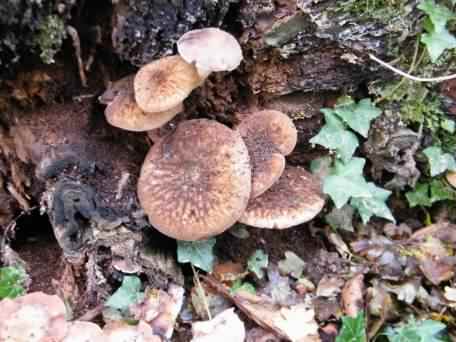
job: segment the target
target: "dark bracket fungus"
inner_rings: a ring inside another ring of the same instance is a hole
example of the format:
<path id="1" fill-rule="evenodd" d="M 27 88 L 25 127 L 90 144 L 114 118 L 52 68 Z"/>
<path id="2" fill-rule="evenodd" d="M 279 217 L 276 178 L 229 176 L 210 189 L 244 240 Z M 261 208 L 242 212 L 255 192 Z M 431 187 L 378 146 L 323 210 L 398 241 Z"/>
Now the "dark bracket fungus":
<path id="1" fill-rule="evenodd" d="M 93 239 L 93 233 L 91 229 L 92 222 L 99 220 L 100 216 L 96 206 L 95 194 L 92 188 L 78 183 L 66 181 L 62 181 L 56 184 L 56 188 L 52 195 L 52 206 L 50 209 L 52 224 L 56 238 L 66 257 L 71 258 L 80 259 L 83 254 L 82 247 L 87 247 L 87 243 Z"/>

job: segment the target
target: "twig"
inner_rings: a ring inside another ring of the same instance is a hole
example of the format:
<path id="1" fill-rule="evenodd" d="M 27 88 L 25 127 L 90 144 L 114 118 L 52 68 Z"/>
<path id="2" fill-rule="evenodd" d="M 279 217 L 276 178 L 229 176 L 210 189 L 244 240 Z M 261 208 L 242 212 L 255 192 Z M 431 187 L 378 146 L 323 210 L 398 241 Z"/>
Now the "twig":
<path id="1" fill-rule="evenodd" d="M 194 274 L 194 279 L 197 286 L 198 287 L 200 296 L 206 311 L 208 316 L 208 319 L 211 320 L 212 318 L 206 298 L 204 289 L 203 288 L 199 279 L 199 277 L 192 263 L 191 266 L 191 267 Z"/>
<path id="2" fill-rule="evenodd" d="M 87 87 L 87 78 L 85 74 L 83 60 L 82 62 L 82 57 L 81 44 L 78 32 L 75 28 L 69 25 L 68 27 L 67 25 L 67 31 L 70 36 L 72 40 L 78 65 L 80 79 L 83 87 Z"/>
<path id="3" fill-rule="evenodd" d="M 453 79 L 456 79 L 456 74 L 431 78 L 416 77 L 394 67 L 378 58 L 371 54 L 369 54 L 369 57 L 376 62 L 388 69 L 402 76 L 414 81 L 419 82 L 441 82 Z"/>

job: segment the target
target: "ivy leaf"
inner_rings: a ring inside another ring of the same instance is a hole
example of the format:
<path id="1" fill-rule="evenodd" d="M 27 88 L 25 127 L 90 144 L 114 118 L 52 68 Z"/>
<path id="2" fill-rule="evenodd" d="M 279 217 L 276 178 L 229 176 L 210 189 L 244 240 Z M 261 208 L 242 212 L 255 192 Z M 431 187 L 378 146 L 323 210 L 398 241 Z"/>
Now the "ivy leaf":
<path id="1" fill-rule="evenodd" d="M 364 313 L 360 312 L 356 317 L 342 316 L 342 327 L 340 333 L 336 338 L 336 342 L 367 342 L 366 331 L 366 326 L 365 322 Z"/>
<path id="2" fill-rule="evenodd" d="M 213 248 L 216 242 L 215 238 L 201 241 L 177 241 L 177 258 L 179 263 L 190 263 L 199 268 L 207 272 L 211 272 L 213 267 L 214 261 L 214 257 Z"/>
<path id="3" fill-rule="evenodd" d="M 438 321 L 431 320 L 417 321 L 412 319 L 407 323 L 394 328 L 390 327 L 386 330 L 385 334 L 390 342 L 441 342 L 446 341 L 442 335 L 442 334 L 446 328 L 445 324 Z"/>
<path id="4" fill-rule="evenodd" d="M 405 194 L 411 208 L 417 206 L 421 206 L 430 207 L 433 203 L 444 200 L 456 200 L 456 192 L 444 181 L 440 179 L 434 179 L 429 183 L 418 183 L 413 191 L 408 192 Z"/>
<path id="5" fill-rule="evenodd" d="M 417 206 L 421 206 L 430 207 L 432 204 L 429 193 L 429 184 L 425 183 L 418 183 L 413 191 L 407 192 L 405 195 L 409 204 L 410 207 L 412 208 Z"/>
<path id="6" fill-rule="evenodd" d="M 395 222 L 395 220 L 390 210 L 386 204 L 386 201 L 392 192 L 379 187 L 378 187 L 373 183 L 367 183 L 367 187 L 371 193 L 372 197 L 351 198 L 350 203 L 354 208 L 358 210 L 364 224 L 368 222 L 372 216 L 382 217 L 390 221 Z"/>
<path id="7" fill-rule="evenodd" d="M 454 158 L 451 154 L 447 153 L 443 153 L 442 149 L 436 146 L 427 147 L 423 152 L 427 157 L 430 164 L 430 173 L 432 177 L 442 173 L 447 170 L 456 170 L 456 162 Z"/>
<path id="8" fill-rule="evenodd" d="M 371 193 L 367 187 L 367 183 L 362 174 L 365 163 L 365 159 L 359 158 L 353 158 L 345 164 L 343 162 L 336 160 L 334 168 L 331 170 L 331 174 L 324 179 L 323 184 L 323 192 L 331 197 L 336 207 L 340 209 L 344 205 L 346 204 L 351 197 L 372 197 Z"/>
<path id="9" fill-rule="evenodd" d="M 252 272 L 260 279 L 262 279 L 264 275 L 264 268 L 267 268 L 268 264 L 268 255 L 264 253 L 264 251 L 260 249 L 257 249 L 254 254 L 252 254 L 248 260 L 247 264 L 248 270 Z"/>
<path id="10" fill-rule="evenodd" d="M 435 63 L 444 51 L 448 49 L 456 48 L 456 38 L 445 28 L 439 32 L 435 31 L 428 33 L 422 34 L 421 38 L 421 42 L 426 45 L 427 50 L 430 56 L 433 63 Z"/>
<path id="11" fill-rule="evenodd" d="M 25 270 L 21 267 L 13 267 L 10 266 L 6 267 L 0 267 L 0 300 L 6 298 L 15 298 L 26 293 L 24 287 L 27 276 Z"/>
<path id="12" fill-rule="evenodd" d="M 381 110 L 372 103 L 370 99 L 363 99 L 357 103 L 352 103 L 345 105 L 335 107 L 334 111 L 349 127 L 363 136 L 367 138 L 370 125 L 371 121 L 376 118 L 381 114 Z"/>
<path id="13" fill-rule="evenodd" d="M 317 135 L 310 139 L 310 143 L 314 144 L 318 144 L 336 152 L 337 154 L 342 160 L 347 161 L 351 158 L 359 144 L 358 140 L 355 134 L 347 130 L 344 125 L 335 115 L 332 109 L 321 109 L 325 117 L 325 124 Z"/>
<path id="14" fill-rule="evenodd" d="M 438 4 L 433 0 L 423 0 L 417 7 L 422 11 L 427 14 L 431 22 L 432 22 L 434 31 L 439 32 L 444 29 L 448 21 L 454 16 L 452 12 L 446 7 L 442 5 Z"/>
<path id="15" fill-rule="evenodd" d="M 138 277 L 134 276 L 125 276 L 120 287 L 109 297 L 105 304 L 107 307 L 125 312 L 129 309 L 130 305 L 140 302 L 144 297 L 144 293 L 140 291 L 141 289 L 141 281 Z"/>
<path id="16" fill-rule="evenodd" d="M 251 294 L 256 294 L 256 290 L 253 284 L 252 284 L 248 282 L 242 282 L 242 280 L 241 279 L 237 279 L 233 284 L 230 289 L 230 292 L 233 294 L 237 292 L 238 291 L 242 291 L 247 292 Z"/>

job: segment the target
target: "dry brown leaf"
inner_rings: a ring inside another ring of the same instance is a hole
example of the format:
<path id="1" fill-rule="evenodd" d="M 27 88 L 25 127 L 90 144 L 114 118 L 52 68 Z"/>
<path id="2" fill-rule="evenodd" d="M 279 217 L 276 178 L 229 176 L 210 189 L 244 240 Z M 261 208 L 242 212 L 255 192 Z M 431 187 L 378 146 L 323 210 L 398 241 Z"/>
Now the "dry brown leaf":
<path id="1" fill-rule="evenodd" d="M 234 308 L 230 308 L 215 316 L 212 320 L 193 323 L 192 328 L 193 337 L 192 342 L 209 342 L 220 341 L 243 342 L 245 338 L 245 329 L 244 324 L 234 312 Z"/>
<path id="2" fill-rule="evenodd" d="M 365 291 L 364 282 L 364 274 L 358 274 L 346 282 L 345 286 L 342 290 L 342 302 L 343 310 L 345 314 L 352 317 L 356 317 L 358 313 L 364 309 L 364 289 Z"/>
<path id="3" fill-rule="evenodd" d="M 320 341 L 318 330 L 318 325 L 315 320 L 315 313 L 311 305 L 307 303 L 297 303 L 293 305 L 283 306 L 275 304 L 272 298 L 265 296 L 258 296 L 239 291 L 232 295 L 228 288 L 213 278 L 207 276 L 202 278 L 212 287 L 234 302 L 237 307 L 260 326 L 267 330 L 272 331 L 281 338 L 290 341 L 297 342 Z"/>

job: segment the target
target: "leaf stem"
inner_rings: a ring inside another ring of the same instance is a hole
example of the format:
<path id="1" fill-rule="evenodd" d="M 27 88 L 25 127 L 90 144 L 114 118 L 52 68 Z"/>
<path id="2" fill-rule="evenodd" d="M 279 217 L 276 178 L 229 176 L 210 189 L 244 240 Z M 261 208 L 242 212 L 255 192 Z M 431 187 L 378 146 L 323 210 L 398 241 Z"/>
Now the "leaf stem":
<path id="1" fill-rule="evenodd" d="M 404 77 L 417 82 L 441 82 L 453 79 L 456 79 L 456 74 L 452 74 L 450 75 L 431 78 L 426 78 L 414 76 L 401 70 L 394 67 L 386 62 L 383 61 L 375 56 L 371 54 L 369 54 L 370 59 L 371 59 L 378 63 L 384 67 Z"/>

